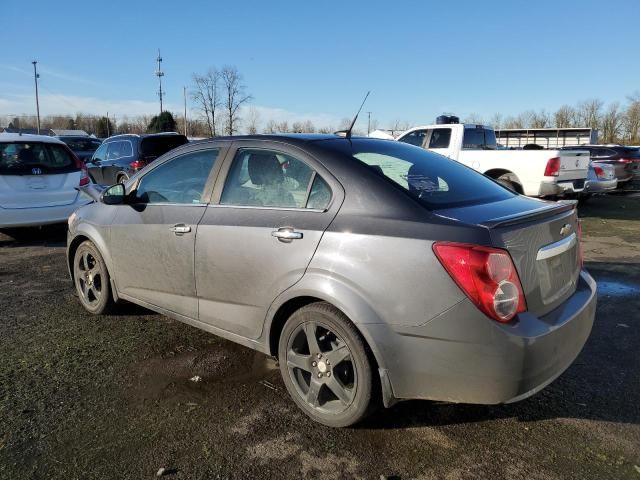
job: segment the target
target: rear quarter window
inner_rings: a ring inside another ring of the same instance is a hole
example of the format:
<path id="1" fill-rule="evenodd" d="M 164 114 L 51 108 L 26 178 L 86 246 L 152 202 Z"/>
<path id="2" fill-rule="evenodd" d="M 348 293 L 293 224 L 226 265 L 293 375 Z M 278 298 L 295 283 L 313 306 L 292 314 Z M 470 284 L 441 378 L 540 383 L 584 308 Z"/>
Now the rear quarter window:
<path id="1" fill-rule="evenodd" d="M 151 156 L 158 157 L 171 150 L 187 143 L 188 143 L 188 139 L 183 135 L 165 135 L 167 136 L 146 137 L 141 140 L 140 153 L 143 157 Z"/>

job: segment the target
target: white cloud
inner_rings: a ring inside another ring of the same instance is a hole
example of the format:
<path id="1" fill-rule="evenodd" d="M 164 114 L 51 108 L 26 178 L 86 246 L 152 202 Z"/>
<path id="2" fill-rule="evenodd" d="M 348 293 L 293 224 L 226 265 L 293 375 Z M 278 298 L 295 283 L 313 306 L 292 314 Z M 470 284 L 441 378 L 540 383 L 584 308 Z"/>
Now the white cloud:
<path id="1" fill-rule="evenodd" d="M 128 99 L 108 100 L 92 97 L 58 94 L 45 92 L 40 94 L 40 112 L 42 116 L 51 115 L 74 115 L 78 113 L 105 115 L 108 111 L 110 116 L 121 117 L 126 115 L 130 117 L 141 115 L 156 115 L 159 109 L 158 103 L 154 101 L 145 101 Z M 249 108 L 255 109 L 259 115 L 259 123 L 262 128 L 270 119 L 279 122 L 287 120 L 291 126 L 292 122 L 309 120 L 317 127 L 332 127 L 337 128 L 340 119 L 330 114 L 309 112 L 294 112 L 280 108 L 258 105 L 248 105 L 243 108 L 242 116 L 245 116 Z M 23 114 L 35 115 L 35 102 L 34 95 L 25 93 L 5 94 L 0 93 L 0 123 L 4 123 L 5 117 Z M 182 105 L 165 104 L 165 109 L 182 116 L 183 109 Z M 198 117 L 198 112 L 191 109 L 187 114 L 192 118 Z"/>

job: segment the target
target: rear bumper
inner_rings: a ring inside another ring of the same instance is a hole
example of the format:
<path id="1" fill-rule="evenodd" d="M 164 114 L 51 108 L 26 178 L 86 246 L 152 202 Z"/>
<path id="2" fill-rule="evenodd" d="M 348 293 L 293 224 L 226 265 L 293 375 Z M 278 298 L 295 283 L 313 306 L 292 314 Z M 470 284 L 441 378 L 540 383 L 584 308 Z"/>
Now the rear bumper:
<path id="1" fill-rule="evenodd" d="M 585 187 L 583 193 L 602 193 L 612 191 L 616 189 L 618 185 L 618 180 L 614 178 L 615 179 L 609 180 L 604 180 L 592 181 L 588 180 L 585 184 Z"/>
<path id="2" fill-rule="evenodd" d="M 539 317 L 527 312 L 519 315 L 514 324 L 502 325 L 487 318 L 469 301 L 465 299 L 439 316 L 418 327 L 395 327 L 376 325 L 366 325 L 384 359 L 384 374 L 388 377 L 393 397 L 399 399 L 425 399 L 466 403 L 489 404 L 507 403 L 523 399 L 539 391 L 563 373 L 579 354 L 589 335 L 595 318 L 596 300 L 596 283 L 586 272 L 581 272 L 576 292 L 565 302 L 547 315 Z"/>
<path id="3" fill-rule="evenodd" d="M 586 180 L 584 179 L 577 179 L 575 180 L 565 180 L 549 182 L 542 182 L 540 185 L 539 196 L 543 197 L 548 196 L 563 196 L 582 192 L 585 186 Z"/>
<path id="4" fill-rule="evenodd" d="M 18 208 L 10 209 L 0 208 L 0 228 L 13 228 L 37 226 L 60 223 L 65 223 L 70 215 L 76 210 L 82 206 L 91 203 L 91 199 L 82 194 L 78 194 L 75 202 L 71 204 L 51 207 Z"/>

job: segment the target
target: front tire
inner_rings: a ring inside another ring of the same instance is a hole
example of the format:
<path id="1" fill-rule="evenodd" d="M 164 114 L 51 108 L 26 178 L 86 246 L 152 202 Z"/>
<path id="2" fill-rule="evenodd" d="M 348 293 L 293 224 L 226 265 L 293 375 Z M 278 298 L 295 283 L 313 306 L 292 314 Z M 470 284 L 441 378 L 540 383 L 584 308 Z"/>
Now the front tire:
<path id="1" fill-rule="evenodd" d="M 373 387 L 372 365 L 367 354 L 367 349 L 364 341 L 356 328 L 343 313 L 333 306 L 324 302 L 318 302 L 306 306 L 294 312 L 286 322 L 279 340 L 278 354 L 281 373 L 287 390 L 295 402 L 309 417 L 318 422 L 331 427 L 344 427 L 352 425 L 362 420 L 371 412 Z"/>
<path id="2" fill-rule="evenodd" d="M 98 250 L 92 242 L 88 241 L 84 241 L 77 249 L 74 255 L 73 267 L 74 275 L 74 281 L 79 298 L 82 305 L 87 311 L 93 314 L 102 314 L 107 312 L 114 303 L 112 298 L 110 284 L 110 277 L 104 261 Z"/>

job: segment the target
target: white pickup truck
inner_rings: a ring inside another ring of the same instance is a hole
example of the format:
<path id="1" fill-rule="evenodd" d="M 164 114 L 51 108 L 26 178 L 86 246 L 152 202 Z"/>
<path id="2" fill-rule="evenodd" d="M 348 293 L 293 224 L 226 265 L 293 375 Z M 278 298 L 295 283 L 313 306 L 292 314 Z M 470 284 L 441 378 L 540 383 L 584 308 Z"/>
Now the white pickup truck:
<path id="1" fill-rule="evenodd" d="M 494 130 L 487 126 L 472 124 L 448 123 L 439 124 L 416 127 L 409 129 L 398 136 L 396 140 L 419 146 L 448 157 L 472 168 L 494 179 L 511 189 L 528 196 L 542 197 L 551 196 L 563 196 L 580 192 L 584 189 L 590 158 L 588 150 L 568 150 L 520 149 L 516 150 L 498 149 Z"/>

